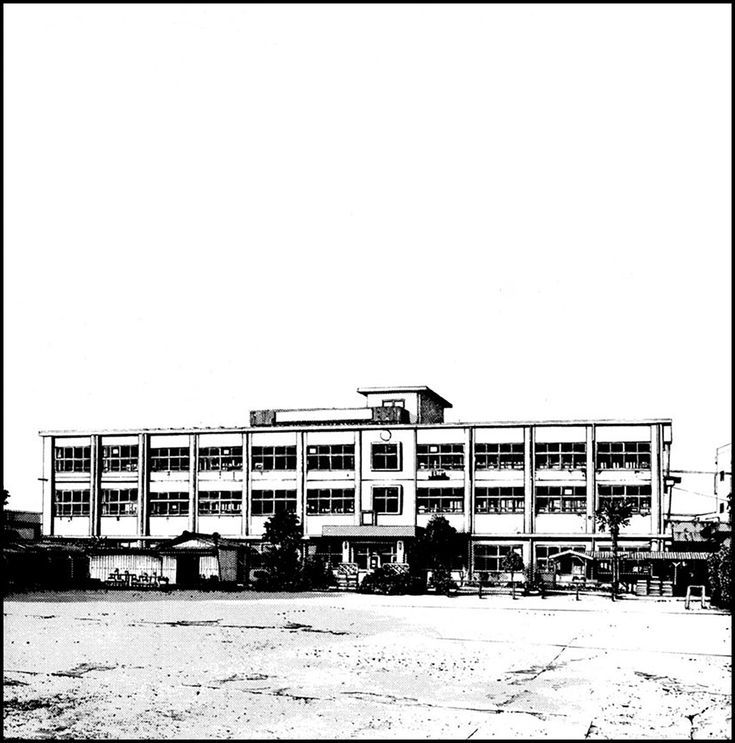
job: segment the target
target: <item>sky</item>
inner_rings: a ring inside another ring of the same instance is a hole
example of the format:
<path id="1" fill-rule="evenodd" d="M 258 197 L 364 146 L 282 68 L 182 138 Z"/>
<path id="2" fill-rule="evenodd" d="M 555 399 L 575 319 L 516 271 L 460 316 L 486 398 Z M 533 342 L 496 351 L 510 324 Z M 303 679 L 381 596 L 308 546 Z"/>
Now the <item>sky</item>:
<path id="1" fill-rule="evenodd" d="M 447 421 L 671 417 L 674 469 L 714 471 L 715 448 L 731 440 L 731 9 L 729 5 L 164 5 L 160 4 L 4 5 L 4 481 L 14 509 L 41 509 L 41 429 L 248 425 L 250 409 L 363 405 L 357 386 L 426 384 L 454 403 Z M 704 512 L 712 508 L 712 476 L 686 476 L 672 503 L 673 512 Z"/>

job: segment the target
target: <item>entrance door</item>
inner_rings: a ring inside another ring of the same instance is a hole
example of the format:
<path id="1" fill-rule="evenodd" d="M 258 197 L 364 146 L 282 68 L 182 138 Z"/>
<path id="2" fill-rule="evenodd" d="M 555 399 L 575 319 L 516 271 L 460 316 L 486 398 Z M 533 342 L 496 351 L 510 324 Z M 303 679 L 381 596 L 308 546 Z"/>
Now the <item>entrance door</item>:
<path id="1" fill-rule="evenodd" d="M 176 575 L 176 584 L 182 586 L 193 586 L 199 584 L 199 557 L 194 555 L 179 555 L 176 559 L 177 566 Z"/>

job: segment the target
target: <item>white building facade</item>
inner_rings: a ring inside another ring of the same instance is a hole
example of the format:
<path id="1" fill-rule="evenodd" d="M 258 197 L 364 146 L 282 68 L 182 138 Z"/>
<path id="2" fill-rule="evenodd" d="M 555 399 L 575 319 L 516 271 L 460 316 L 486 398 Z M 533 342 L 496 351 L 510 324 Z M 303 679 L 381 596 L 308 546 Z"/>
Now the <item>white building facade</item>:
<path id="1" fill-rule="evenodd" d="M 425 526 L 433 515 L 442 515 L 469 540 L 465 564 L 472 571 L 500 572 L 502 557 L 511 549 L 521 552 L 525 564 L 542 571 L 550 555 L 571 549 L 588 552 L 609 548 L 609 535 L 599 530 L 594 514 L 601 498 L 627 498 L 636 504 L 630 524 L 621 531 L 621 548 L 660 551 L 664 542 L 663 520 L 672 430 L 669 419 L 468 423 L 444 422 L 444 410 L 452 405 L 428 387 L 360 388 L 367 402 L 363 408 L 253 411 L 249 426 L 232 429 L 151 429 L 132 431 L 43 431 L 43 534 L 52 539 L 105 537 L 108 543 L 131 547 L 160 542 L 186 531 L 213 534 L 258 546 L 268 517 L 282 509 L 299 515 L 309 552 L 366 570 L 372 555 L 382 562 L 404 562 L 417 528 Z"/>

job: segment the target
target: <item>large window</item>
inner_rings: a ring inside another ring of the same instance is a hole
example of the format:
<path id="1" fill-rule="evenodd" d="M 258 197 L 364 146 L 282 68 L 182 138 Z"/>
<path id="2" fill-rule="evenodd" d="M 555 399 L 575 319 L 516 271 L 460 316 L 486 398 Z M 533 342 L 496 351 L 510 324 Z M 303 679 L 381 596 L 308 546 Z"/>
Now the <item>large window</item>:
<path id="1" fill-rule="evenodd" d="M 475 493 L 475 513 L 479 514 L 494 513 L 524 513 L 524 487 L 477 487 Z"/>
<path id="2" fill-rule="evenodd" d="M 138 470 L 138 444 L 133 445 L 106 445 L 102 447 L 102 468 L 103 472 L 133 472 Z"/>
<path id="3" fill-rule="evenodd" d="M 113 489 L 103 488 L 101 492 L 101 514 L 104 516 L 120 516 L 124 515 L 133 516 L 137 514 L 138 492 L 137 488 Z"/>
<path id="4" fill-rule="evenodd" d="M 421 469 L 444 470 L 462 470 L 464 467 L 464 449 L 463 444 L 419 444 L 417 447 L 417 467 Z"/>
<path id="5" fill-rule="evenodd" d="M 297 466 L 296 445 L 288 445 L 286 446 L 253 446 L 251 452 L 251 467 L 254 471 L 289 470 L 296 470 Z"/>
<path id="6" fill-rule="evenodd" d="M 90 516 L 90 492 L 88 489 L 70 490 L 62 489 L 64 490 L 56 490 L 54 494 L 53 509 L 54 516 L 59 517 Z"/>
<path id="7" fill-rule="evenodd" d="M 597 456 L 596 465 L 598 469 L 650 469 L 651 463 L 651 442 L 597 442 Z"/>
<path id="8" fill-rule="evenodd" d="M 402 490 L 401 486 L 375 486 L 372 488 L 373 502 L 373 511 L 377 514 L 398 514 L 402 513 Z"/>
<path id="9" fill-rule="evenodd" d="M 598 492 L 599 497 L 598 504 L 602 504 L 606 500 L 623 500 L 628 502 L 632 505 L 634 513 L 647 514 L 651 511 L 651 485 L 598 485 Z"/>
<path id="10" fill-rule="evenodd" d="M 199 452 L 199 469 L 202 471 L 227 471 L 242 470 L 243 466 L 243 446 L 228 446 L 226 447 L 200 447 Z"/>
<path id="11" fill-rule="evenodd" d="M 354 444 L 337 444 L 335 445 L 311 445 L 307 447 L 307 470 L 354 470 Z"/>
<path id="12" fill-rule="evenodd" d="M 151 448 L 150 453 L 150 465 L 152 471 L 181 471 L 188 470 L 190 465 L 189 451 L 189 447 L 167 447 L 163 448 Z"/>
<path id="13" fill-rule="evenodd" d="M 586 550 L 585 546 L 573 545 L 538 545 L 535 547 L 536 561 L 536 570 L 542 572 L 553 572 L 553 561 L 548 559 L 553 555 L 568 551 L 585 552 Z"/>
<path id="14" fill-rule="evenodd" d="M 307 496 L 306 511 L 308 515 L 329 514 L 349 514 L 354 513 L 355 507 L 355 492 L 353 488 L 316 488 L 307 490 Z"/>
<path id="15" fill-rule="evenodd" d="M 149 494 L 149 512 L 151 516 L 180 516 L 189 514 L 189 492 L 158 492 Z"/>
<path id="16" fill-rule="evenodd" d="M 463 513 L 464 507 L 464 488 L 460 487 L 429 487 L 425 488 L 417 488 L 417 495 L 416 499 L 417 507 L 417 513 L 421 514 L 428 513 Z"/>
<path id="17" fill-rule="evenodd" d="M 475 467 L 477 470 L 500 469 L 516 469 L 520 470 L 524 469 L 524 443 L 477 443 L 475 446 Z"/>
<path id="18" fill-rule="evenodd" d="M 268 490 L 254 489 L 251 494 L 251 514 L 254 516 L 270 516 L 278 512 L 285 511 L 295 513 L 297 508 L 297 497 L 296 490 L 277 489 L 273 490 L 269 489 Z"/>
<path id="19" fill-rule="evenodd" d="M 242 511 L 242 493 L 237 491 L 199 491 L 198 515 L 241 515 Z"/>
<path id="20" fill-rule="evenodd" d="M 55 472 L 90 472 L 91 466 L 91 446 L 75 446 L 73 447 L 55 447 L 55 455 L 54 468 Z"/>
<path id="21" fill-rule="evenodd" d="M 582 486 L 564 487 L 546 486 L 537 486 L 536 491 L 536 513 L 586 513 L 586 487 Z"/>
<path id="22" fill-rule="evenodd" d="M 373 443 L 371 446 L 371 466 L 373 471 L 396 471 L 401 469 L 401 448 L 399 443 Z"/>
<path id="23" fill-rule="evenodd" d="M 478 571 L 495 572 L 493 573 L 504 572 L 502 569 L 503 558 L 513 550 L 521 554 L 521 548 L 516 545 L 489 545 L 477 544 L 474 549 L 474 569 Z"/>
<path id="24" fill-rule="evenodd" d="M 562 442 L 558 443 L 536 443 L 535 448 L 535 465 L 537 469 L 584 469 L 586 465 L 586 446 L 584 442 L 579 443 Z"/>

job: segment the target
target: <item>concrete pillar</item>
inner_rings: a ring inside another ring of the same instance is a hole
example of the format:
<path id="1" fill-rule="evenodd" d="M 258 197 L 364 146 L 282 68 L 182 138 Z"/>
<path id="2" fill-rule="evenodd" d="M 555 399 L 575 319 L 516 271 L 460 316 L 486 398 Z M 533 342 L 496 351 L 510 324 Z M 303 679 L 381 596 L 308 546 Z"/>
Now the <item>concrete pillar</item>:
<path id="1" fill-rule="evenodd" d="M 355 502 L 355 517 L 354 522 L 357 526 L 361 524 L 363 504 L 362 495 L 362 437 L 359 430 L 354 432 L 354 440 L 355 452 L 354 463 L 355 467 L 354 474 Z"/>
<path id="2" fill-rule="evenodd" d="M 464 450 L 465 454 L 464 465 L 464 530 L 467 535 L 472 533 L 474 517 L 474 429 L 470 427 L 464 430 Z"/>
<path id="3" fill-rule="evenodd" d="M 297 462 L 296 484 L 297 492 L 297 513 L 303 526 L 304 535 L 308 533 L 307 514 L 307 456 L 306 433 L 302 431 L 297 434 L 296 446 Z"/>
<path id="4" fill-rule="evenodd" d="M 100 495 L 101 473 L 101 456 L 100 435 L 92 435 L 90 438 L 91 442 L 90 451 L 90 528 L 89 532 L 90 536 L 99 536 L 100 532 Z"/>
<path id="5" fill-rule="evenodd" d="M 663 533 L 664 526 L 663 521 L 662 495 L 663 489 L 663 459 L 661 429 L 661 424 L 652 424 L 651 430 L 651 532 L 655 534 Z M 660 539 L 652 540 L 651 549 L 656 552 L 660 547 Z"/>
<path id="6" fill-rule="evenodd" d="M 534 454 L 533 454 L 535 439 L 535 435 L 533 427 L 525 426 L 524 432 L 524 532 L 531 535 L 535 530 L 535 504 L 534 481 Z"/>
<path id="7" fill-rule="evenodd" d="M 195 434 L 189 434 L 189 457 L 190 461 L 188 482 L 189 486 L 189 507 L 188 530 L 196 533 L 198 524 L 198 436 Z"/>
<path id="8" fill-rule="evenodd" d="M 148 442 L 149 438 L 147 434 L 141 433 L 138 437 L 138 507 L 137 530 L 139 536 L 148 536 L 148 495 L 149 489 L 148 458 Z"/>
<path id="9" fill-rule="evenodd" d="M 345 563 L 349 563 L 351 560 L 350 549 L 350 545 L 349 541 L 344 540 L 342 544 L 342 561 Z"/>
<path id="10" fill-rule="evenodd" d="M 596 431 L 594 425 L 590 425 L 586 427 L 586 523 L 585 533 L 595 533 L 597 529 L 595 516 L 596 500 L 596 463 L 595 459 L 596 441 Z"/>
<path id="11" fill-rule="evenodd" d="M 53 498 L 55 490 L 55 464 L 54 449 L 55 441 L 53 437 L 48 436 L 42 438 L 42 533 L 45 537 L 53 535 Z"/>
<path id="12" fill-rule="evenodd" d="M 247 433 L 243 432 L 242 437 L 243 461 L 242 492 L 242 508 L 241 535 L 245 536 L 249 535 L 250 531 L 249 525 L 250 521 L 250 474 L 251 468 L 250 463 L 251 459 L 250 446 L 250 437 Z"/>
<path id="13" fill-rule="evenodd" d="M 403 540 L 398 540 L 396 544 L 396 562 L 401 563 L 405 562 L 405 553 L 404 544 Z"/>

